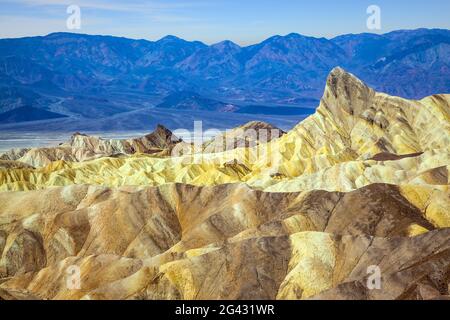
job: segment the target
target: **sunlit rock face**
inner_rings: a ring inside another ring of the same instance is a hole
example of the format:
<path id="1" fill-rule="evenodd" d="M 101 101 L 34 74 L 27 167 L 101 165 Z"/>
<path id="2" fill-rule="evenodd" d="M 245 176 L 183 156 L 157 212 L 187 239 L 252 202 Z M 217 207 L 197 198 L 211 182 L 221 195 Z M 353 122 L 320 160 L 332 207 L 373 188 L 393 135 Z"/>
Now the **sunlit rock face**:
<path id="1" fill-rule="evenodd" d="M 237 129 L 228 134 L 245 145 L 232 145 L 230 150 L 204 152 L 206 148 L 222 140 L 224 136 L 195 148 L 174 138 L 168 130 L 159 127 L 154 136 L 124 141 L 107 141 L 77 134 L 67 143 L 46 153 L 58 153 L 61 149 L 82 150 L 97 155 L 98 159 L 64 158 L 35 158 L 36 149 L 10 152 L 0 162 L 0 278 L 0 299 L 441 299 L 449 297 L 450 271 L 450 99 L 448 95 L 438 95 L 418 101 L 410 101 L 377 93 L 353 76 L 338 68 L 330 74 L 322 101 L 315 114 L 287 133 L 269 139 L 268 143 L 242 136 Z M 254 122 L 241 128 L 274 129 L 270 125 Z M 172 153 L 180 146 L 190 150 L 177 156 Z M 265 157 L 252 157 L 256 151 Z"/>

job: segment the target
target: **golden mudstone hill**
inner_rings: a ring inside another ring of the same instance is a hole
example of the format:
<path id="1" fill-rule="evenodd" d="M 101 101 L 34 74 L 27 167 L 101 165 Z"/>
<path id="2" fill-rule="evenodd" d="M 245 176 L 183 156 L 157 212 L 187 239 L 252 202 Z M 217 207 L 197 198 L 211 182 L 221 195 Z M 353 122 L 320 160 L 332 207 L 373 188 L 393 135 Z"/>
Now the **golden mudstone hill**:
<path id="1" fill-rule="evenodd" d="M 449 299 L 450 273 L 450 95 L 440 95 L 412 101 L 375 92 L 352 75 L 337 67 L 329 76 L 323 98 L 316 113 L 279 138 L 271 136 L 267 143 L 232 132 L 228 134 L 242 142 L 225 151 L 204 150 L 223 141 L 222 136 L 197 148 L 180 141 L 159 140 L 157 155 L 136 147 L 146 143 L 122 144 L 102 141 L 76 134 L 69 144 L 54 148 L 81 148 L 99 155 L 98 159 L 56 159 L 38 163 L 29 152 L 15 151 L 0 162 L 0 268 L 0 299 Z M 274 129 L 267 124 L 249 123 L 245 128 Z M 373 270 L 380 274 L 379 287 L 373 287 Z"/>
<path id="2" fill-rule="evenodd" d="M 46 166 L 33 169 L 23 167 L 0 169 L 0 189 L 4 191 L 14 191 L 40 189 L 52 186 L 62 186 L 74 184 L 97 184 L 111 187 L 126 186 L 155 186 L 170 183 L 184 183 L 201 186 L 243 182 L 256 189 L 271 191 L 291 192 L 318 189 L 330 191 L 351 191 L 375 183 L 386 183 L 400 185 L 448 185 L 450 158 L 450 95 L 437 95 L 418 101 L 412 101 L 375 92 L 352 75 L 337 67 L 329 76 L 324 95 L 316 112 L 285 135 L 268 143 L 246 148 L 234 148 L 221 152 L 205 152 L 189 154 L 192 146 L 182 143 L 171 148 L 173 157 L 158 157 L 141 153 L 119 158 L 104 157 L 90 161 L 74 162 L 70 159 L 50 162 L 34 160 L 32 154 L 24 157 L 32 157 L 25 162 L 30 165 L 40 162 Z M 85 137 L 76 137 L 73 146 L 79 146 L 78 140 L 85 141 Z"/>
<path id="3" fill-rule="evenodd" d="M 6 193 L 0 195 L 0 250 L 2 254 L 0 264 L 0 297 L 4 299 L 292 299 L 320 298 L 427 299 L 441 298 L 448 295 L 450 256 L 450 229 L 442 228 L 443 223 L 427 213 L 429 209 L 417 207 L 402 195 L 402 190 L 395 186 L 376 184 L 348 193 L 317 191 L 298 193 L 267 193 L 253 190 L 244 185 L 224 185 L 212 187 L 198 187 L 177 184 L 137 189 L 133 187 L 114 189 L 96 186 L 79 185 L 38 191 Z M 369 290 L 366 284 L 368 275 L 367 271 L 370 266 L 379 266 L 382 277 L 380 290 Z M 68 272 L 74 266 L 80 269 L 80 289 L 67 288 Z M 430 203 L 449 202 L 450 193 L 428 189 Z"/>

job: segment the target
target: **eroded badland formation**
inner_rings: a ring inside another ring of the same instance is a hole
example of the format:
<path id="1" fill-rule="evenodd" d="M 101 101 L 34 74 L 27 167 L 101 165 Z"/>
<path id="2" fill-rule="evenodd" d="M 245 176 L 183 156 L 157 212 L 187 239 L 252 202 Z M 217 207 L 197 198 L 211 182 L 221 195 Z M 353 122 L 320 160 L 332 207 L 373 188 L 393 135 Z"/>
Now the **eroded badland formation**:
<path id="1" fill-rule="evenodd" d="M 440 299 L 449 297 L 450 269 L 450 95 L 437 95 L 418 101 L 412 101 L 375 92 L 353 76 L 338 68 L 329 75 L 324 94 L 317 112 L 287 133 L 266 143 L 248 141 L 227 151 L 197 154 L 190 151 L 176 157 L 170 155 L 174 147 L 184 144 L 163 127 L 140 139 L 112 141 L 76 134 L 70 141 L 55 148 L 13 150 L 0 157 L 0 299 Z M 373 290 L 367 286 L 368 269 L 376 265 L 381 272 L 381 288 Z M 80 288 L 67 288 L 68 270 L 75 265 L 80 271 Z M 256 149 L 263 154 L 275 154 L 274 158 L 252 158 L 251 153 Z M 266 127 L 265 123 L 251 123 L 253 127 Z"/>

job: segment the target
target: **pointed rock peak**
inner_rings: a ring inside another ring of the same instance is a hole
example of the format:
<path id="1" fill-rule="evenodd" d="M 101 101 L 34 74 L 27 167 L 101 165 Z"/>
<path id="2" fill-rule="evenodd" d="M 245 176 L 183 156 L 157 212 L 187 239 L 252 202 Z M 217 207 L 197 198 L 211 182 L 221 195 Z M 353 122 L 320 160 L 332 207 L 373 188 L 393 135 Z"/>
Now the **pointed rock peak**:
<path id="1" fill-rule="evenodd" d="M 335 67 L 330 73 L 329 75 L 329 79 L 331 77 L 352 77 L 357 80 L 359 81 L 359 79 L 357 77 L 343 69 L 344 68 L 339 67 Z"/>
<path id="2" fill-rule="evenodd" d="M 169 129 L 164 126 L 160 124 L 158 124 L 155 130 L 155 132 L 162 132 L 172 134 L 172 133 Z"/>
<path id="3" fill-rule="evenodd" d="M 375 91 L 371 89 L 355 76 L 338 67 L 331 71 L 328 77 L 324 95 L 321 101 L 321 107 L 328 109 L 333 114 L 336 121 L 343 123 L 351 123 L 353 117 L 359 116 L 371 107 Z"/>
<path id="4" fill-rule="evenodd" d="M 337 74 L 335 75 L 347 73 L 344 69 L 338 66 L 339 67 L 332 68 L 334 69 L 330 72 L 330 76 L 331 75 Z"/>
<path id="5" fill-rule="evenodd" d="M 354 75 L 346 71 L 340 67 L 337 67 L 332 70 L 327 79 L 326 87 L 326 91 L 331 92 L 336 99 L 340 94 L 343 98 L 349 96 L 352 92 L 364 90 L 365 91 L 370 90 L 363 82 Z"/>
<path id="6" fill-rule="evenodd" d="M 164 126 L 160 124 L 158 124 L 155 130 L 152 134 L 151 134 L 146 137 L 153 136 L 157 136 L 164 139 L 165 140 L 169 140 L 172 142 L 177 143 L 183 141 L 172 133 L 169 129 Z"/>

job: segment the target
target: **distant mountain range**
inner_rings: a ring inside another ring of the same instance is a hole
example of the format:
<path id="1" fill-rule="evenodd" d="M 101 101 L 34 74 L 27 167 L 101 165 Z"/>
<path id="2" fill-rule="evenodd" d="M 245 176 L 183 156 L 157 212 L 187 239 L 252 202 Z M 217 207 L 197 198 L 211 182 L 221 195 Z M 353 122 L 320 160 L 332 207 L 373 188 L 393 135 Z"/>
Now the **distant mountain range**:
<path id="1" fill-rule="evenodd" d="M 16 114 L 25 107 L 45 110 L 49 112 L 34 112 L 40 120 L 47 115 L 53 119 L 57 115 L 92 119 L 154 107 L 169 109 L 196 110 L 274 114 L 297 114 L 304 111 L 304 107 L 314 108 L 322 94 L 327 75 L 336 66 L 344 67 L 379 91 L 408 98 L 420 98 L 433 93 L 450 93 L 450 30 L 434 29 L 420 29 L 407 31 L 396 31 L 382 35 L 368 34 L 344 35 L 331 39 L 308 37 L 293 33 L 286 36 L 275 36 L 255 45 L 242 47 L 230 41 L 226 41 L 210 46 L 197 41 L 191 42 L 172 36 L 168 36 L 155 42 L 106 36 L 96 36 L 66 33 L 55 33 L 47 36 L 0 40 L 0 114 L 10 112 L 0 118 L 0 122 L 33 120 L 33 116 L 21 117 Z"/>

